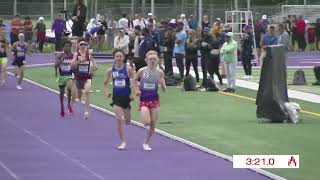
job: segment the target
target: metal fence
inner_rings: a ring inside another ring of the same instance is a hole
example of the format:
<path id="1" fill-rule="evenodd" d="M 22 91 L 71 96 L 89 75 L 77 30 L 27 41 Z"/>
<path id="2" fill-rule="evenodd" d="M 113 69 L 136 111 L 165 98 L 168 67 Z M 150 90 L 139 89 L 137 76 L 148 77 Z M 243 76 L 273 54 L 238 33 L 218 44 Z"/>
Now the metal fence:
<path id="1" fill-rule="evenodd" d="M 126 13 L 132 15 L 136 13 L 140 13 L 144 12 L 143 16 L 146 16 L 148 12 L 151 12 L 151 4 L 146 4 L 144 9 L 139 5 L 134 6 L 130 3 L 97 3 L 96 9 L 88 6 L 88 18 L 95 17 L 94 15 L 97 13 L 106 15 L 109 18 L 119 19 L 122 13 Z M 64 3 L 54 3 L 52 9 L 50 3 L 46 2 L 17 2 L 17 13 L 24 17 L 27 16 L 31 17 L 33 19 L 37 19 L 41 16 L 49 20 L 56 16 L 60 11 L 64 9 Z M 192 3 L 184 3 L 183 5 L 177 4 L 155 4 L 154 10 L 154 14 L 158 20 L 163 19 L 175 18 L 178 15 L 182 13 L 186 14 L 188 16 L 193 13 L 198 20 L 199 8 L 198 4 Z M 217 16 L 224 20 L 225 12 L 232 10 L 232 4 L 219 4 L 211 3 L 209 4 L 203 4 L 202 9 L 202 14 L 207 14 L 213 21 Z M 281 13 L 281 5 L 278 4 L 273 6 L 253 6 L 249 9 L 253 11 L 254 18 L 260 18 L 264 14 L 271 16 L 272 15 Z M 0 2 L 0 18 L 11 19 L 14 15 L 14 5 L 13 1 L 9 2 Z M 67 9 L 72 10 L 74 4 L 70 3 L 66 3 Z M 238 10 L 246 10 L 246 8 L 240 6 Z"/>

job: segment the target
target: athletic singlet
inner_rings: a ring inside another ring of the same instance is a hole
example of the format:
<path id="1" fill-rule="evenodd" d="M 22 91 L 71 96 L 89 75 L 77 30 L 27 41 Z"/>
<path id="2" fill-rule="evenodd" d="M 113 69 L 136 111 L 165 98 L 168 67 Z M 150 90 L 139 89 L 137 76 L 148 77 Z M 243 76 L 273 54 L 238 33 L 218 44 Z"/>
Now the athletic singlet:
<path id="1" fill-rule="evenodd" d="M 62 54 L 60 58 L 62 59 L 62 62 L 59 67 L 59 72 L 60 76 L 70 76 L 72 75 L 71 64 L 73 57 L 73 56 L 71 53 L 70 55 Z"/>
<path id="2" fill-rule="evenodd" d="M 22 61 L 24 61 L 26 56 L 27 47 L 25 43 L 22 45 L 19 43 L 17 43 L 17 46 L 13 49 L 15 60 Z"/>
<path id="3" fill-rule="evenodd" d="M 86 52 L 86 61 L 82 62 L 79 64 L 78 65 L 76 72 L 76 79 L 79 80 L 87 80 L 92 78 L 91 74 L 90 73 L 90 67 L 91 63 L 89 59 L 89 52 Z M 81 52 L 78 52 L 77 57 L 77 61 L 80 61 L 82 57 L 80 53 Z"/>
<path id="4" fill-rule="evenodd" d="M 124 64 L 122 68 L 119 70 L 116 69 L 114 64 L 112 68 L 113 87 L 113 94 L 116 96 L 125 96 L 130 95 L 131 91 L 130 86 L 130 80 L 128 76 L 128 73 L 126 64 Z"/>
<path id="5" fill-rule="evenodd" d="M 5 49 L 6 45 L 6 41 L 4 40 L 0 40 L 0 58 L 4 58 L 8 56 L 7 55 L 6 48 Z"/>
<path id="6" fill-rule="evenodd" d="M 141 101 L 152 101 L 157 100 L 159 99 L 158 90 L 158 85 L 160 78 L 160 72 L 157 70 L 150 70 L 146 68 L 142 73 L 142 75 L 140 81 L 140 89 L 141 93 L 140 98 Z"/>

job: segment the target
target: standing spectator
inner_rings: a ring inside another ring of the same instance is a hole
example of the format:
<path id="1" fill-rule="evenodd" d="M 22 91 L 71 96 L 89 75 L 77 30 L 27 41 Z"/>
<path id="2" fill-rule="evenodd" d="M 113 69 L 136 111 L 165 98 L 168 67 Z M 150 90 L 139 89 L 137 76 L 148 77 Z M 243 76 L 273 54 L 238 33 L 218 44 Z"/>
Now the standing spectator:
<path id="1" fill-rule="evenodd" d="M 39 46 L 39 51 L 42 52 L 43 52 L 43 46 L 45 42 L 46 31 L 46 27 L 44 23 L 44 18 L 42 17 L 40 17 L 37 24 L 36 25 L 35 29 L 36 29 L 37 38 L 37 42 Z"/>
<path id="2" fill-rule="evenodd" d="M 24 23 L 24 27 L 25 41 L 30 45 L 32 41 L 33 35 L 33 29 L 32 20 L 31 22 L 30 17 L 27 16 L 25 19 Z"/>
<path id="3" fill-rule="evenodd" d="M 180 77 L 181 79 L 179 80 L 183 81 L 184 77 L 184 65 L 185 47 L 185 43 L 187 38 L 187 34 L 186 33 L 183 29 L 184 24 L 182 22 L 178 22 L 176 32 L 176 37 L 174 51 L 175 56 L 177 65 L 179 70 Z"/>
<path id="4" fill-rule="evenodd" d="M 186 76 L 190 75 L 189 74 L 191 64 L 193 65 L 194 73 L 195 71 L 196 79 L 197 83 L 199 83 L 199 79 L 198 64 L 198 40 L 196 36 L 196 31 L 194 30 L 190 30 L 188 33 L 189 36 L 188 37 L 186 44 Z"/>
<path id="5" fill-rule="evenodd" d="M 151 36 L 150 35 L 149 29 L 148 28 L 144 28 L 143 30 L 142 28 L 142 35 L 143 37 L 141 43 L 140 41 L 139 56 L 143 62 L 144 60 L 145 62 L 146 56 L 146 55 L 150 50 L 154 50 L 155 48 L 155 43 Z M 146 64 L 144 63 L 140 63 L 141 65 Z M 136 67 L 137 69 L 139 68 L 143 68 L 141 67 Z"/>
<path id="6" fill-rule="evenodd" d="M 306 25 L 305 21 L 302 16 L 299 16 L 298 20 L 296 22 L 296 32 L 299 50 L 304 51 L 305 51 L 306 45 L 305 33 L 306 29 Z"/>
<path id="7" fill-rule="evenodd" d="M 212 27 L 211 32 L 214 37 L 219 37 L 220 35 L 221 32 L 222 34 L 223 30 L 223 24 L 221 23 L 221 19 L 219 18 L 217 18 L 215 23 L 214 23 Z"/>
<path id="8" fill-rule="evenodd" d="M 204 28 L 208 27 L 210 30 L 211 27 L 210 22 L 207 15 L 205 15 L 203 16 L 202 27 L 201 25 L 202 29 L 203 31 L 204 29 Z"/>
<path id="9" fill-rule="evenodd" d="M 154 29 L 156 26 L 156 22 L 154 18 L 152 13 L 148 13 L 148 17 L 146 21 L 146 25 L 149 25 L 147 24 L 151 23 L 155 26 Z"/>
<path id="10" fill-rule="evenodd" d="M 190 16 L 190 19 L 188 23 L 189 24 L 189 28 L 192 29 L 196 30 L 198 27 L 198 22 L 194 16 L 193 15 L 192 13 Z"/>
<path id="11" fill-rule="evenodd" d="M 83 37 L 84 32 L 85 28 L 85 24 L 87 12 L 87 8 L 84 3 L 84 0 L 77 0 L 77 2 L 75 6 L 74 5 L 73 14 L 72 20 L 73 20 L 72 32 L 72 36 Z"/>
<path id="12" fill-rule="evenodd" d="M 260 60 L 261 54 L 261 39 L 264 33 L 263 33 L 261 21 L 257 19 L 254 25 L 255 40 L 256 46 L 256 53 L 257 53 L 256 55 L 257 61 L 262 61 Z"/>
<path id="13" fill-rule="evenodd" d="M 315 28 L 316 34 L 316 48 L 319 52 L 320 49 L 319 47 L 320 37 L 320 18 L 318 18 L 316 22 Z"/>
<path id="14" fill-rule="evenodd" d="M 288 18 L 285 17 L 284 19 L 284 23 L 285 29 L 289 36 L 291 35 L 292 24 L 291 21 L 291 16 L 289 14 Z"/>
<path id="15" fill-rule="evenodd" d="M 172 64 L 173 52 L 175 44 L 175 39 L 174 32 L 172 27 L 168 27 L 167 31 L 165 32 L 164 43 L 164 57 L 165 71 L 165 75 L 168 76 L 173 76 L 173 68 Z"/>
<path id="16" fill-rule="evenodd" d="M 245 33 L 241 39 L 241 57 L 242 63 L 245 73 L 245 79 L 251 79 L 252 77 L 252 66 L 251 61 L 253 58 L 253 48 L 254 42 L 253 35 L 251 31 L 251 26 L 247 25 L 246 25 L 244 29 L 244 33 Z"/>
<path id="17" fill-rule="evenodd" d="M 160 56 L 160 37 L 159 32 L 155 29 L 153 24 L 151 23 L 149 23 L 148 26 L 150 34 L 155 44 L 153 45 L 155 45 L 155 49 L 158 53 L 158 56 Z"/>
<path id="18" fill-rule="evenodd" d="M 10 38 L 11 42 L 11 46 L 12 45 L 16 42 L 18 41 L 18 34 L 21 32 L 23 32 L 24 27 L 23 23 L 20 18 L 20 15 L 16 15 L 14 19 L 12 20 L 10 24 L 11 28 Z"/>
<path id="19" fill-rule="evenodd" d="M 140 15 L 136 14 L 136 16 L 137 18 L 133 21 L 134 27 L 139 26 L 140 26 L 141 30 L 142 29 L 146 27 L 146 23 L 144 18 Z"/>
<path id="20" fill-rule="evenodd" d="M 114 41 L 115 37 L 117 33 L 118 24 L 117 21 L 116 21 L 112 18 L 111 18 L 108 23 L 107 39 L 107 44 L 109 48 L 113 49 Z"/>
<path id="21" fill-rule="evenodd" d="M 224 56 L 225 65 L 226 75 L 228 83 L 228 88 L 223 92 L 229 92 L 233 93 L 235 92 L 236 80 L 236 75 L 237 57 L 237 43 L 233 38 L 233 33 L 229 32 L 226 35 L 226 41 L 223 45 L 220 51 Z"/>
<path id="22" fill-rule="evenodd" d="M 315 50 L 316 34 L 315 27 L 309 24 L 308 23 L 307 30 L 307 35 L 309 47 L 310 51 L 314 51 Z"/>
<path id="23" fill-rule="evenodd" d="M 184 31 L 188 31 L 189 29 L 189 25 L 187 20 L 185 16 L 185 14 L 181 14 L 181 17 L 179 21 L 180 22 L 184 23 L 183 24 L 183 29 Z"/>
<path id="24" fill-rule="evenodd" d="M 127 32 L 128 32 L 128 24 L 129 22 L 127 18 L 127 14 L 123 14 L 122 17 L 118 22 L 118 28 L 126 30 L 124 31 Z"/>
<path id="25" fill-rule="evenodd" d="M 129 17 L 128 20 L 128 34 L 131 35 L 129 34 L 133 33 L 134 29 L 134 25 L 133 21 L 134 21 L 133 17 Z"/>
<path id="26" fill-rule="evenodd" d="M 101 15 L 99 18 L 99 19 L 98 23 L 99 21 L 102 25 L 98 32 L 97 33 L 97 45 L 96 50 L 99 51 L 102 49 L 102 46 L 105 40 L 105 37 L 106 31 L 108 28 L 107 21 L 106 23 L 105 16 Z"/>
<path id="27" fill-rule="evenodd" d="M 267 15 L 263 15 L 262 17 L 261 24 L 263 34 L 266 34 L 268 29 L 268 27 L 270 23 L 267 18 Z"/>
<path id="28" fill-rule="evenodd" d="M 52 25 L 52 26 L 51 30 L 54 31 L 55 35 L 55 50 L 58 51 L 62 51 L 62 36 L 64 31 L 65 25 L 65 23 L 62 15 L 60 14 L 54 21 Z"/>
<path id="29" fill-rule="evenodd" d="M 261 51 L 261 55 L 260 59 L 262 60 L 261 63 L 263 63 L 263 60 L 266 55 L 265 48 L 267 47 L 265 46 L 276 45 L 278 44 L 278 39 L 275 34 L 275 28 L 274 26 L 270 26 L 269 31 L 269 32 L 262 37 L 261 43 L 260 45 L 262 49 Z"/>
<path id="30" fill-rule="evenodd" d="M 138 24 L 137 26 L 135 26 L 134 34 L 132 38 L 133 40 L 133 63 L 134 63 L 136 68 L 133 70 L 137 71 L 142 67 L 146 66 L 146 64 L 144 60 L 140 58 L 139 53 L 140 44 L 141 40 L 141 28 Z"/>
<path id="31" fill-rule="evenodd" d="M 114 42 L 114 48 L 116 48 L 120 49 L 124 51 L 125 55 L 124 63 L 127 63 L 129 50 L 129 36 L 124 33 L 126 32 L 122 29 L 121 29 L 118 34 L 119 35 L 115 37 Z"/>
<path id="32" fill-rule="evenodd" d="M 279 44 L 285 45 L 287 50 L 288 50 L 290 41 L 290 37 L 285 28 L 285 25 L 281 24 L 278 25 L 280 34 L 279 38 L 278 43 Z"/>

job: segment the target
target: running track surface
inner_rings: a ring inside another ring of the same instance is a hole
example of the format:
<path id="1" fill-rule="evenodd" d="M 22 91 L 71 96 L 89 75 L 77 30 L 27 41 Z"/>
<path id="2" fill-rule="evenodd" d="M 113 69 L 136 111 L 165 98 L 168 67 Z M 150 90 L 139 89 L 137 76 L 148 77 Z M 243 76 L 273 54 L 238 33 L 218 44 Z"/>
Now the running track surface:
<path id="1" fill-rule="evenodd" d="M 288 55 L 288 66 L 298 66 L 296 67 L 303 66 L 320 66 L 320 52 L 315 52 L 289 52 Z M 27 64 L 39 64 L 54 63 L 54 56 L 53 54 L 45 53 L 43 54 L 32 54 L 32 56 L 27 56 Z M 102 59 L 100 60 L 105 60 L 108 62 L 112 62 L 110 58 L 106 59 Z"/>
<path id="2" fill-rule="evenodd" d="M 224 160 L 163 136 L 156 134 L 153 138 L 151 145 L 153 149 L 150 153 L 142 150 L 142 143 L 146 130 L 132 125 L 126 127 L 128 147 L 124 152 L 115 149 L 119 142 L 116 130 L 116 122 L 113 117 L 91 108 L 91 120 L 84 120 L 82 116 L 82 105 L 75 104 L 76 115 L 68 115 L 63 119 L 59 117 L 58 95 L 26 82 L 23 83 L 23 91 L 15 90 L 16 79 L 9 75 L 6 87 L 0 89 L 1 102 L 0 107 L 0 180 L 104 180 L 126 180 L 130 179 L 139 180 L 210 180 L 214 179 L 225 180 L 265 180 L 269 178 L 247 169 L 233 169 L 231 162 Z M 110 103 L 106 99 L 106 105 Z"/>

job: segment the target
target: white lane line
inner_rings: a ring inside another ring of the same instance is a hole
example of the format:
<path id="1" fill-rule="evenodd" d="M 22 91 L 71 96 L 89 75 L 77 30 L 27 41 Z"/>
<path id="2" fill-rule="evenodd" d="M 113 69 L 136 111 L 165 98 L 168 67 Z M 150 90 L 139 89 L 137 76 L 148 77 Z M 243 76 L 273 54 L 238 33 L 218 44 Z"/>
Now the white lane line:
<path id="1" fill-rule="evenodd" d="M 21 180 L 21 178 L 20 178 L 9 168 L 1 161 L 0 160 L 0 165 L 10 176 L 16 180 Z"/>

